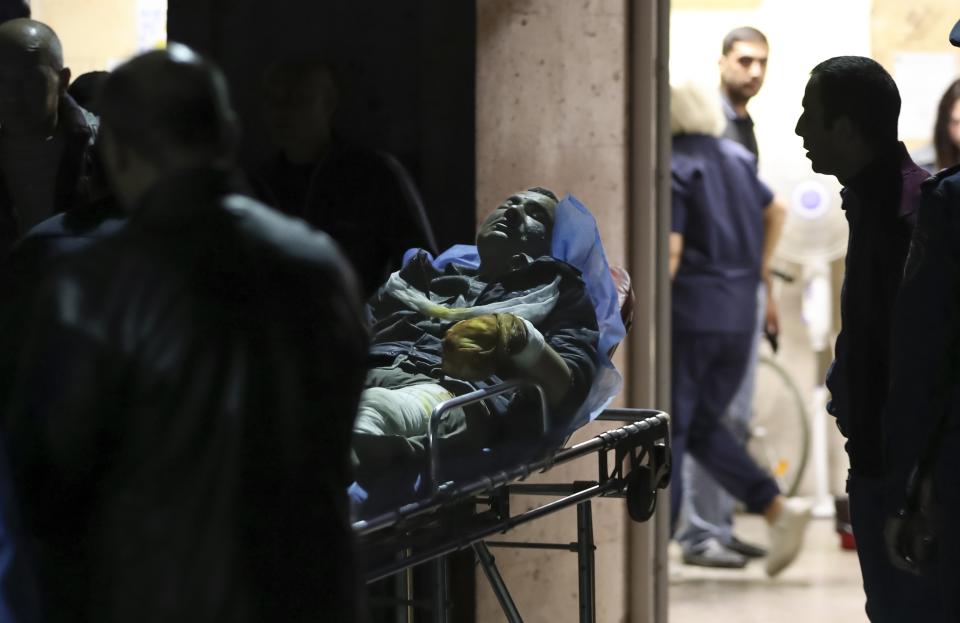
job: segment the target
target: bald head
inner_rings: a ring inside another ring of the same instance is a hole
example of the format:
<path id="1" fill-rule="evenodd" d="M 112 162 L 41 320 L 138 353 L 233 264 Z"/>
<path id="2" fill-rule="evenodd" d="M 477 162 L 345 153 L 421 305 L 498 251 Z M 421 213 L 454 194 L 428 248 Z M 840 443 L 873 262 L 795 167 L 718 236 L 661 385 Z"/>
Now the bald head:
<path id="1" fill-rule="evenodd" d="M 55 71 L 62 69 L 64 64 L 62 46 L 58 36 L 50 27 L 41 22 L 25 18 L 19 18 L 0 23 L 0 54 L 24 54 L 36 57 L 36 62 L 46 65 Z"/>
<path id="2" fill-rule="evenodd" d="M 64 68 L 62 48 L 58 37 L 46 24 L 29 19 L 14 19 L 0 24 L 0 131 L 6 136 L 44 138 L 54 133 L 58 124 L 60 102 L 70 78 L 69 69 Z"/>

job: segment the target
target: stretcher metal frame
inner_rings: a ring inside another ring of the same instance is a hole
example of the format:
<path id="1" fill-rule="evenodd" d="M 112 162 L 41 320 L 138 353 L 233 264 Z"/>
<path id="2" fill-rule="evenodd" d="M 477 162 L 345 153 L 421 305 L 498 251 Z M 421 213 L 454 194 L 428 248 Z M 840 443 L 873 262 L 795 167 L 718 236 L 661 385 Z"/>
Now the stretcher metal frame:
<path id="1" fill-rule="evenodd" d="M 490 547 L 567 550 L 578 554 L 579 600 L 579 622 L 595 622 L 595 596 L 594 547 L 591 499 L 602 497 L 626 497 L 629 514 L 635 521 L 647 521 L 656 509 L 657 491 L 669 485 L 671 466 L 668 414 L 652 409 L 607 409 L 596 419 L 624 424 L 535 461 L 463 482 L 441 482 L 438 467 L 438 423 L 446 411 L 502 393 L 519 390 L 529 383 L 510 382 L 462 395 L 437 406 L 432 415 L 428 443 L 431 459 L 427 474 L 428 496 L 380 515 L 353 523 L 364 565 L 364 580 L 369 583 L 399 574 L 397 585 L 404 597 L 399 602 L 397 620 L 411 620 L 414 603 L 410 570 L 415 566 L 430 562 L 433 566 L 432 619 L 439 623 L 449 622 L 450 603 L 446 564 L 447 555 L 471 547 L 509 622 L 522 622 L 521 616 L 497 568 Z M 572 506 L 577 506 L 577 540 L 569 543 L 535 543 L 485 540 L 492 536 Z M 518 483 L 534 473 L 589 456 L 597 457 L 597 476 L 595 480 L 553 484 Z M 545 496 L 557 498 L 523 512 L 511 513 L 510 497 L 514 495 Z M 546 428 L 549 418 L 541 389 L 533 386 L 540 395 L 541 415 Z"/>

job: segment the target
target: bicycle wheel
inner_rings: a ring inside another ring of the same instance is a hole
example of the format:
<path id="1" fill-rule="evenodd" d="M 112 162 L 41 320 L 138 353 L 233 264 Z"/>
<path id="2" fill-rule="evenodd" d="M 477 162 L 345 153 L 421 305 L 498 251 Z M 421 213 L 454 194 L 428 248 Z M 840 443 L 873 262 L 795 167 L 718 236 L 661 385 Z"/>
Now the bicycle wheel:
<path id="1" fill-rule="evenodd" d="M 758 361 L 753 407 L 753 416 L 748 442 L 748 450 L 756 462 L 773 476 L 786 496 L 794 495 L 798 489 L 807 462 L 810 442 L 809 420 L 804 399 L 790 375 L 777 363 L 768 357 L 761 355 Z"/>

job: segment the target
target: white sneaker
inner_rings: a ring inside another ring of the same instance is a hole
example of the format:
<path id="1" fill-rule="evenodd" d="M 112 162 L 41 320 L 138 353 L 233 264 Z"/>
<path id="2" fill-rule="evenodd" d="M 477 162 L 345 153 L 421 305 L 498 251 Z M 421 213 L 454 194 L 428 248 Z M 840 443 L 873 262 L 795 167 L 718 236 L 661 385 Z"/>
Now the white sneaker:
<path id="1" fill-rule="evenodd" d="M 801 549 L 806 528 L 811 517 L 812 505 L 809 501 L 801 498 L 787 498 L 777 519 L 768 526 L 769 544 L 769 549 L 765 565 L 766 574 L 771 577 L 776 576 L 793 562 Z"/>

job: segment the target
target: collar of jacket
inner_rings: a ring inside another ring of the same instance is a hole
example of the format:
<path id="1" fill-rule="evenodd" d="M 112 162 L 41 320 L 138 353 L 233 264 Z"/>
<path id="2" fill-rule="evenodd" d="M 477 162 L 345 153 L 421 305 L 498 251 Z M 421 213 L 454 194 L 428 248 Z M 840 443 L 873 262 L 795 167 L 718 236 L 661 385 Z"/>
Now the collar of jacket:
<path id="1" fill-rule="evenodd" d="M 209 166 L 181 170 L 168 175 L 148 190 L 132 210 L 131 224 L 141 229 L 162 230 L 175 230 L 184 228 L 209 213 L 220 204 L 219 199 L 225 195 L 238 193 L 246 195 L 246 184 L 237 169 Z"/>
<path id="2" fill-rule="evenodd" d="M 66 139 L 57 174 L 54 201 L 54 213 L 65 211 L 75 207 L 82 201 L 87 192 L 90 152 L 95 141 L 98 128 L 98 121 L 96 117 L 79 106 L 67 93 L 60 97 L 58 120 L 58 131 L 62 131 Z M 4 177 L 0 176 L 0 209 L 11 210 L 11 201 L 8 188 Z"/>
<path id="3" fill-rule="evenodd" d="M 892 168 L 899 169 L 901 180 L 900 200 L 898 204 L 897 217 L 915 221 L 921 193 L 921 184 L 931 176 L 928 172 L 914 163 L 903 143 L 899 141 L 896 146 L 885 151 L 863 170 L 855 176 L 848 185 L 841 190 L 843 200 L 842 209 L 848 209 L 851 195 L 862 201 L 865 198 L 879 190 L 877 181 L 883 179 Z"/>

